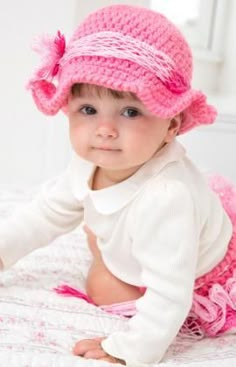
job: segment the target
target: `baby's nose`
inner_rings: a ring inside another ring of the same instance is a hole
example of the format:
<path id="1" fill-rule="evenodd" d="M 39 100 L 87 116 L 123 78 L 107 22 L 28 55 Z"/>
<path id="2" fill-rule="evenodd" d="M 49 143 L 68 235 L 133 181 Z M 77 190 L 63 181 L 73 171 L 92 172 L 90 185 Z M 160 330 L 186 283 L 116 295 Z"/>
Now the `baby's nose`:
<path id="1" fill-rule="evenodd" d="M 96 130 L 97 137 L 98 136 L 99 136 L 107 138 L 109 137 L 114 138 L 118 136 L 118 132 L 116 128 L 113 123 L 102 123 L 101 125 L 100 123 Z"/>

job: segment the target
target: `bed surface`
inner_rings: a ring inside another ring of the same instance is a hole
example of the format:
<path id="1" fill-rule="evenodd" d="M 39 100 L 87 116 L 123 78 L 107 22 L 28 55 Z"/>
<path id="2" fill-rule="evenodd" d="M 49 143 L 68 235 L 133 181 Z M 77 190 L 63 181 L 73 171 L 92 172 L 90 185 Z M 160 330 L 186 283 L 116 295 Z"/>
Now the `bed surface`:
<path id="1" fill-rule="evenodd" d="M 71 348 L 78 339 L 107 335 L 115 330 L 121 330 L 126 328 L 126 319 L 106 313 L 80 299 L 58 295 L 53 288 L 65 283 L 83 290 L 85 277 L 90 261 L 90 255 L 85 244 L 85 238 L 80 228 L 70 234 L 60 237 L 49 246 L 38 250 L 21 260 L 8 271 L 0 274 L 0 366 L 17 367 L 86 367 L 115 366 L 106 362 L 81 359 L 71 354 Z M 199 341 L 185 341 L 178 338 L 169 349 L 162 363 L 155 366 L 166 367 L 180 366 L 191 367 L 229 367 L 236 366 L 236 335 L 230 335 L 212 339 L 207 339 Z M 1 190 L 0 195 L 0 221 L 4 220 L 15 208 L 25 204 L 34 195 L 34 191 L 11 191 Z"/>

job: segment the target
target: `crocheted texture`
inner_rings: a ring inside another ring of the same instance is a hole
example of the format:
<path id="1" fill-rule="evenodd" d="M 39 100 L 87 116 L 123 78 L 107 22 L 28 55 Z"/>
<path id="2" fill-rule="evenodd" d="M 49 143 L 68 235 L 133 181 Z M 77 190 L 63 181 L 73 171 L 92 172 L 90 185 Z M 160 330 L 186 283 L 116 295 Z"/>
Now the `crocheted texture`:
<path id="1" fill-rule="evenodd" d="M 135 93 L 152 113 L 162 118 L 170 118 L 183 111 L 183 120 L 180 133 L 186 132 L 196 126 L 203 124 L 210 124 L 215 120 L 216 110 L 211 106 L 207 105 L 205 96 L 199 91 L 195 91 L 190 87 L 192 75 L 192 55 L 189 47 L 179 30 L 168 20 L 162 15 L 146 8 L 124 5 L 113 5 L 99 10 L 91 14 L 75 31 L 66 48 L 63 36 L 59 33 L 53 42 L 46 43 L 46 50 L 53 53 L 51 58 L 47 53 L 46 62 L 44 56 L 42 66 L 37 70 L 48 70 L 48 77 L 43 77 L 38 71 L 28 83 L 38 109 L 49 115 L 55 115 L 66 103 L 71 87 L 74 83 L 89 83 L 121 91 L 129 91 Z M 41 52 L 45 55 L 44 45 L 44 39 Z M 56 77 L 56 87 L 53 83 L 52 77 Z M 51 66 L 47 63 L 51 59 Z"/>
<path id="2" fill-rule="evenodd" d="M 209 184 L 219 197 L 233 224 L 233 234 L 226 254 L 222 261 L 207 274 L 197 279 L 195 283 L 195 289 L 191 314 L 199 325 L 205 334 L 209 336 L 214 336 L 236 328 L 236 188 L 229 182 L 221 176 L 213 176 L 209 178 Z"/>
<path id="3" fill-rule="evenodd" d="M 124 59 L 135 63 L 150 71 L 157 76 L 168 89 L 176 93 L 180 93 L 186 91 L 189 87 L 187 83 L 183 78 L 181 74 L 178 74 L 173 61 L 168 55 L 163 52 L 158 50 L 145 42 L 135 39 L 134 38 L 117 32 L 107 31 L 89 35 L 74 41 L 67 51 L 66 55 L 62 58 L 61 63 L 62 67 L 73 58 L 78 56 L 78 49 L 80 56 L 100 56 L 108 58 L 113 57 L 119 59 Z"/>

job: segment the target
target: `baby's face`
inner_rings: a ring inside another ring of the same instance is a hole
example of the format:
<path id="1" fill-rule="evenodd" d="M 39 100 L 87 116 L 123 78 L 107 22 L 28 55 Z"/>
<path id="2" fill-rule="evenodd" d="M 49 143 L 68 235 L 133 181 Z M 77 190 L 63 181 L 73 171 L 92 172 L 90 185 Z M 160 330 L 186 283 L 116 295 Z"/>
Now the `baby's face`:
<path id="1" fill-rule="evenodd" d="M 137 169 L 151 158 L 166 142 L 170 142 L 175 135 L 170 127 L 170 119 L 162 119 L 151 114 L 139 100 L 127 94 L 122 98 L 117 98 L 108 93 L 97 93 L 93 91 L 85 86 L 82 87 L 79 95 L 75 96 L 71 95 L 68 101 L 68 112 L 70 131 L 70 137 L 72 145 L 76 153 L 83 158 L 94 163 L 95 166 L 100 167 L 108 172 L 115 174 L 117 181 L 121 181 L 134 173 Z"/>

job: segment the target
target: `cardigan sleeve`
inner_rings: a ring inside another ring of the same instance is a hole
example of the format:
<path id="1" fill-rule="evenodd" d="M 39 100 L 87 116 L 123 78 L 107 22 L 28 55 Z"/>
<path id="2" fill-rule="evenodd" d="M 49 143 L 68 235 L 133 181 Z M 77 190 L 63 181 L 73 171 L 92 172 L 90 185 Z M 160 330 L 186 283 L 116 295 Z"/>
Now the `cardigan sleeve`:
<path id="1" fill-rule="evenodd" d="M 129 320 L 127 331 L 115 332 L 102 342 L 102 346 L 107 353 L 124 360 L 128 366 L 139 367 L 155 362 L 160 362 L 185 320 L 191 308 L 198 251 L 198 234 L 196 216 L 193 200 L 189 191 L 182 183 L 174 181 L 162 183 L 157 187 L 148 187 L 144 196 L 139 200 L 132 214 L 133 220 L 133 253 L 141 267 L 143 284 L 147 289 L 145 293 L 136 303 L 137 312 L 135 316 Z"/>
<path id="2" fill-rule="evenodd" d="M 83 214 L 83 209 L 81 205 L 72 193 L 71 182 L 71 164 L 68 169 L 60 176 L 49 181 L 42 186 L 42 190 L 30 203 L 15 211 L 13 215 L 8 219 L 1 223 L 0 228 L 0 264 L 3 270 L 7 269 L 22 257 L 40 247 L 48 244 L 57 237 L 70 231 L 77 227 L 82 220 Z"/>

